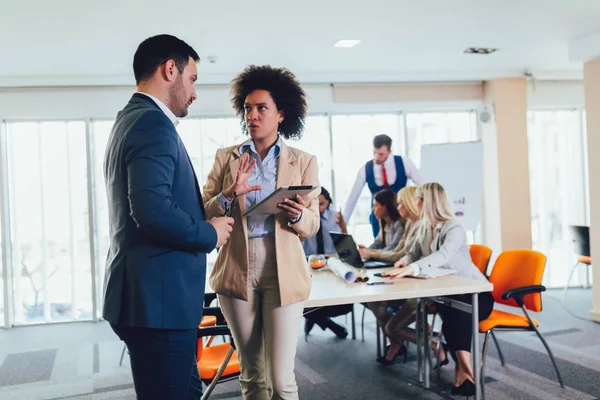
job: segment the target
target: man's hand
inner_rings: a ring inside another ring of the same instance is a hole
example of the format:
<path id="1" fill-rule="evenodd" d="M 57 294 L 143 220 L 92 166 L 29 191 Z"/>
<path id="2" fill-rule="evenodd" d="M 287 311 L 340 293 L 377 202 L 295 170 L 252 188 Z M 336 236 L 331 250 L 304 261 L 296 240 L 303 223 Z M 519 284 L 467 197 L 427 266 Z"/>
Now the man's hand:
<path id="1" fill-rule="evenodd" d="M 222 247 L 228 240 L 233 229 L 234 219 L 229 217 L 216 217 L 206 222 L 212 225 L 215 229 L 217 233 L 217 243 L 215 247 L 218 248 Z"/>
<path id="2" fill-rule="evenodd" d="M 393 267 L 397 269 L 406 267 L 408 264 L 408 262 L 406 260 L 402 259 L 395 263 Z"/>
<path id="3" fill-rule="evenodd" d="M 346 222 L 342 214 L 341 209 L 340 211 L 336 213 L 336 218 L 338 225 L 339 225 L 342 232 L 343 233 L 347 234 L 347 227 Z"/>

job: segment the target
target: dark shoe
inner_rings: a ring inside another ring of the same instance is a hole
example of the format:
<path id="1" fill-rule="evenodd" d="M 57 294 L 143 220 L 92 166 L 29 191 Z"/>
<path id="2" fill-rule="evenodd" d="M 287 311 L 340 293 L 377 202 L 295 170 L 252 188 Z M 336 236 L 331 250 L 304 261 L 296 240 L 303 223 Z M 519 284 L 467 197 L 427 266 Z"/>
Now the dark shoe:
<path id="1" fill-rule="evenodd" d="M 348 335 L 348 332 L 346 328 L 336 323 L 331 320 L 330 319 L 327 327 L 339 338 L 345 339 Z"/>
<path id="2" fill-rule="evenodd" d="M 469 397 L 475 395 L 475 384 L 471 381 L 467 378 L 459 387 L 453 386 L 450 394 L 454 396 L 457 395 Z"/>
<path id="3" fill-rule="evenodd" d="M 406 363 L 408 353 L 407 349 L 405 345 L 402 345 L 399 350 L 393 358 L 392 360 L 388 360 L 386 357 L 388 356 L 379 357 L 375 360 L 381 364 L 385 365 L 389 365 L 393 363 L 394 363 L 398 356 L 404 356 L 403 362 Z"/>
<path id="4" fill-rule="evenodd" d="M 304 329 L 305 335 L 308 335 L 312 329 L 314 327 L 315 323 L 314 321 L 310 319 L 306 319 Z"/>
<path id="5" fill-rule="evenodd" d="M 449 357 L 448 357 L 450 353 L 448 350 L 447 346 L 443 341 L 441 344 L 444 351 L 444 356 L 445 356 L 444 360 L 440 361 L 439 364 L 433 367 L 433 370 L 437 370 L 437 369 L 449 364 Z"/>

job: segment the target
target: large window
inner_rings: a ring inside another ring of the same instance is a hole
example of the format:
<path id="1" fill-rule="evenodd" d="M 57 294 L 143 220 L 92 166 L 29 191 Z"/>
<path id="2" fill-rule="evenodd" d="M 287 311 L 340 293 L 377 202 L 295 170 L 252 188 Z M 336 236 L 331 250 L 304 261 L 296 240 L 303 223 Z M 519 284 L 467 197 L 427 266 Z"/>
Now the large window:
<path id="1" fill-rule="evenodd" d="M 423 145 L 456 142 L 464 142 L 477 140 L 476 117 L 474 112 L 452 112 L 448 113 L 406 113 L 407 137 L 408 149 L 407 154 L 416 165 L 420 166 L 421 148 Z"/>
<path id="2" fill-rule="evenodd" d="M 109 248 L 108 209 L 103 170 L 103 163 L 106 146 L 114 121 L 91 120 L 88 124 L 84 121 L 32 122 L 2 123 L 2 139 L 9 157 L 2 160 L 7 173 L 1 177 L 7 204 L 10 237 L 3 237 L 11 259 L 6 266 L 13 280 L 3 285 L 11 288 L 14 316 L 10 324 L 21 324 L 90 319 L 94 317 L 93 303 L 95 299 L 97 314 L 101 311 L 106 256 Z M 333 196 L 335 209 L 340 209 L 346 202 L 359 169 L 372 157 L 372 140 L 375 135 L 384 133 L 392 137 L 394 154 L 409 155 L 418 164 L 421 144 L 475 139 L 473 113 L 419 114 L 398 114 L 313 115 L 308 117 L 302 139 L 285 141 L 290 145 L 315 155 L 318 161 L 320 184 L 329 189 Z M 214 162 L 217 149 L 241 143 L 248 138 L 241 133 L 239 118 L 189 118 L 181 121 L 177 129 L 187 149 L 202 187 Z M 371 207 L 371 194 L 364 187 L 349 224 L 350 231 L 359 243 L 369 244 L 372 240 L 368 217 Z M 0 281 L 0 319 L 4 313 L 3 288 Z M 216 258 L 216 251 L 207 256 L 210 265 Z M 96 279 L 96 286 L 92 287 L 92 276 Z"/>
<path id="3" fill-rule="evenodd" d="M 565 286 L 570 268 L 575 262 L 569 229 L 569 225 L 587 225 L 589 220 L 586 210 L 587 196 L 586 155 L 581 112 L 572 110 L 556 110 L 554 111 L 529 111 L 528 116 L 528 133 L 532 237 L 533 247 L 547 256 L 547 262 L 544 283 L 550 287 Z M 581 283 L 580 276 L 576 274 L 570 284 Z"/>
<path id="4" fill-rule="evenodd" d="M 97 284 L 97 310 L 100 316 L 102 301 L 103 288 L 105 273 L 105 267 L 109 246 L 109 224 L 108 207 L 105 183 L 103 172 L 103 166 L 104 156 L 109 137 L 114 121 L 93 121 L 91 124 L 91 137 L 93 153 L 92 154 L 93 159 L 94 183 L 93 189 L 95 210 L 96 246 Z"/>
<path id="5" fill-rule="evenodd" d="M 317 157 L 319 172 L 319 184 L 329 190 L 332 188 L 332 172 L 331 151 L 329 129 L 329 118 L 324 115 L 321 116 L 309 116 L 307 119 L 304 134 L 301 140 L 297 141 L 287 141 L 290 146 L 296 147 Z"/>
<path id="6" fill-rule="evenodd" d="M 92 294 L 88 217 L 86 142 L 84 122 L 42 122 L 38 123 L 7 123 L 8 154 L 12 257 L 15 324 L 92 318 Z"/>

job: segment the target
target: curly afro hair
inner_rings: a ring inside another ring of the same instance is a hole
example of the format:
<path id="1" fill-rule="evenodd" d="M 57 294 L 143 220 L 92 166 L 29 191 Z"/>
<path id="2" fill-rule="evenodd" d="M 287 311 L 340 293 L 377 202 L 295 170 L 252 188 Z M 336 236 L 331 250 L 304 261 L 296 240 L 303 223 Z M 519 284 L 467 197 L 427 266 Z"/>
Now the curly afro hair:
<path id="1" fill-rule="evenodd" d="M 236 113 L 241 119 L 241 126 L 244 133 L 248 134 L 244 114 L 244 105 L 246 97 L 251 93 L 257 90 L 265 90 L 269 92 L 279 110 L 284 110 L 284 120 L 279 124 L 278 133 L 286 139 L 301 139 L 307 110 L 306 95 L 293 73 L 285 68 L 275 68 L 268 65 L 261 66 L 249 65 L 240 74 L 233 79 L 231 91 L 231 101 Z"/>

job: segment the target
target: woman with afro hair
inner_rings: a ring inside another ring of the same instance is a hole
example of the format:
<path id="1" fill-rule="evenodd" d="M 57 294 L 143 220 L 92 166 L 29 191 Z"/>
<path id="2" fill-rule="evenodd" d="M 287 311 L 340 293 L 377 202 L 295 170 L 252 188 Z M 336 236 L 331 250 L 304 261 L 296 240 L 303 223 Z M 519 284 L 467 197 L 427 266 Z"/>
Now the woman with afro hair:
<path id="1" fill-rule="evenodd" d="M 282 139 L 296 139 L 302 136 L 307 108 L 305 94 L 294 75 L 286 69 L 267 66 L 249 66 L 232 81 L 232 104 L 241 121 L 241 128 L 249 137 L 244 143 L 218 150 L 203 192 L 207 218 L 229 214 L 235 219 L 234 228 L 229 241 L 221 249 L 210 278 L 211 287 L 218 295 L 221 307 L 236 343 L 241 372 L 240 381 L 244 400 L 299 399 L 294 372 L 294 362 L 299 328 L 302 321 L 303 305 L 311 290 L 311 279 L 301 240 L 315 235 L 319 229 L 318 188 L 305 198 L 288 199 L 279 205 L 280 213 L 272 215 L 241 217 L 245 210 L 264 199 L 278 187 L 297 185 L 318 185 L 318 166 L 314 156 L 287 145 Z"/>

